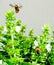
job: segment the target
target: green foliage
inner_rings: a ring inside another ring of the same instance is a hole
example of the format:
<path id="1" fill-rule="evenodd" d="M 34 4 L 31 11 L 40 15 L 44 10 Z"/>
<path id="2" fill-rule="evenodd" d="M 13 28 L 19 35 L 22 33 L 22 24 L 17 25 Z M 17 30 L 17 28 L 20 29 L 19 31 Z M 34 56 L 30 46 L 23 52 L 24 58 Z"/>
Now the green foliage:
<path id="1" fill-rule="evenodd" d="M 32 28 L 29 32 L 29 36 L 25 36 L 24 34 L 26 31 L 26 25 L 25 24 L 21 24 L 21 20 L 16 20 L 15 16 L 13 11 L 7 11 L 5 15 L 6 17 L 6 29 L 4 26 L 0 25 L 0 60 L 2 60 L 3 64 L 4 65 L 54 65 L 54 60 L 53 62 L 54 58 L 54 32 L 52 32 L 53 34 L 50 38 L 50 26 L 48 24 L 44 26 L 42 30 L 42 34 L 38 36 L 34 36 L 34 31 Z M 49 47 L 47 47 L 48 44 Z"/>
<path id="2" fill-rule="evenodd" d="M 8 21 L 14 21 L 16 19 L 14 15 L 14 12 L 12 11 L 7 11 L 6 15 L 5 13 L 6 19 Z"/>
<path id="3" fill-rule="evenodd" d="M 29 36 L 32 37 L 34 36 L 34 32 L 33 29 L 30 29 Z"/>
<path id="4" fill-rule="evenodd" d="M 17 20 L 16 23 L 16 25 L 20 26 L 21 24 L 21 20 Z"/>

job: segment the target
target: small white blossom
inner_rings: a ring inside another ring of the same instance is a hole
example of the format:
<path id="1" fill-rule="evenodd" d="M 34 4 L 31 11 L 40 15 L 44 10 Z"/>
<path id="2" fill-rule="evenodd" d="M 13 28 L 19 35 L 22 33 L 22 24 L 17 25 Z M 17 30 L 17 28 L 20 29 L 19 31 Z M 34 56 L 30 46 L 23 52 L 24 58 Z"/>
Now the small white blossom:
<path id="1" fill-rule="evenodd" d="M 0 64 L 2 64 L 2 60 L 0 60 Z"/>
<path id="2" fill-rule="evenodd" d="M 52 47 L 49 42 L 46 46 L 47 51 L 50 52 Z"/>
<path id="3" fill-rule="evenodd" d="M 35 39 L 33 49 L 35 49 L 38 45 L 38 43 Z"/>
<path id="4" fill-rule="evenodd" d="M 38 43 L 35 39 L 34 44 L 36 46 L 38 46 Z"/>
<path id="5" fill-rule="evenodd" d="M 7 27 L 5 25 L 4 30 L 4 32 L 7 32 Z"/>
<path id="6" fill-rule="evenodd" d="M 33 46 L 33 49 L 37 48 L 35 47 L 37 46 Z"/>
<path id="7" fill-rule="evenodd" d="M 20 32 L 21 28 L 21 26 L 16 26 L 16 32 Z"/>
<path id="8" fill-rule="evenodd" d="M 0 46 L 3 46 L 3 43 L 0 42 Z"/>
<path id="9" fill-rule="evenodd" d="M 5 45 L 4 44 L 0 42 L 0 47 L 3 47 L 1 46 L 5 47 Z"/>

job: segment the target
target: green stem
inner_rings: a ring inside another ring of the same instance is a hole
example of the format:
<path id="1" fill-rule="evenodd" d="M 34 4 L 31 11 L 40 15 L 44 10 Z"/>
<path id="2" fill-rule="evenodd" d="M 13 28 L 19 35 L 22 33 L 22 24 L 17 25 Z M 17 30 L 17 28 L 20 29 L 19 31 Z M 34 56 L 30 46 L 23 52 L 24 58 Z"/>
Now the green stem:
<path id="1" fill-rule="evenodd" d="M 12 33 L 11 37 L 12 41 L 12 47 L 14 50 L 14 43 L 13 45 L 14 41 L 14 36 L 13 38 L 14 35 Z"/>
<path id="2" fill-rule="evenodd" d="M 12 46 L 13 50 L 14 48 L 14 43 L 13 45 L 14 41 L 14 35 L 12 30 L 12 26 L 11 29 L 11 34 Z"/>

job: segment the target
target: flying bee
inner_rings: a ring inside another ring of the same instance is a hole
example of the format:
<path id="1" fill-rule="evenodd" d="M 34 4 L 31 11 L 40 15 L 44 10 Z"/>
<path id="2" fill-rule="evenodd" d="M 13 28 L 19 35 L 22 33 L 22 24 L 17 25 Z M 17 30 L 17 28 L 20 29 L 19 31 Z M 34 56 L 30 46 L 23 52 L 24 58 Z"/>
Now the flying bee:
<path id="1" fill-rule="evenodd" d="M 40 54 L 40 48 L 35 48 L 35 53 Z"/>
<path id="2" fill-rule="evenodd" d="M 22 9 L 22 5 L 18 6 L 20 5 L 14 4 L 16 5 L 10 4 L 9 5 L 14 8 L 16 13 L 19 13 L 20 9 L 21 7 Z"/>

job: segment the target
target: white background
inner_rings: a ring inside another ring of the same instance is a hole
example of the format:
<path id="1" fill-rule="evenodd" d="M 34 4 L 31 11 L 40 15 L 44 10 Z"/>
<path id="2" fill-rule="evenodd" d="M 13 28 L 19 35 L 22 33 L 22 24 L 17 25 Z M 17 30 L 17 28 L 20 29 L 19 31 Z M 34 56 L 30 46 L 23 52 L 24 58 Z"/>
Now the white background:
<path id="1" fill-rule="evenodd" d="M 21 3 L 22 5 L 23 6 L 18 14 L 15 14 L 15 15 L 17 19 L 21 19 L 22 23 L 26 24 L 27 27 L 26 32 L 27 35 L 31 27 L 32 28 L 33 28 L 35 32 L 35 35 L 37 35 L 41 34 L 42 26 L 43 28 L 44 24 L 50 24 L 51 25 L 51 29 L 53 29 L 54 31 L 54 0 L 0 0 L 0 23 L 1 25 L 5 25 L 5 19 L 4 15 L 7 10 L 15 10 L 8 5 L 11 3 Z"/>

